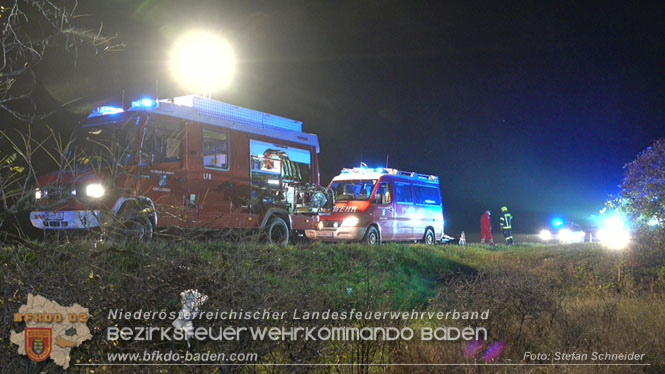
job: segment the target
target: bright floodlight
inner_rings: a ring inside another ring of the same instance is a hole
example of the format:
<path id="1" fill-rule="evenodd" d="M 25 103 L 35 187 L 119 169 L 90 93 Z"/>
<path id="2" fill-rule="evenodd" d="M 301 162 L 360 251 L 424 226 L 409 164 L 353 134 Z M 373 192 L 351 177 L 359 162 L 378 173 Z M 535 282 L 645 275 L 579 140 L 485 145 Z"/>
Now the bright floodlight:
<path id="1" fill-rule="evenodd" d="M 598 236 L 605 246 L 612 249 L 622 249 L 626 247 L 630 240 L 630 233 L 626 227 L 625 222 L 619 216 L 612 216 L 605 221 L 603 227 L 598 232 Z"/>
<path id="2" fill-rule="evenodd" d="M 182 36 L 176 43 L 171 53 L 171 70 L 174 77 L 183 87 L 190 91 L 207 95 L 214 91 L 225 88 L 229 85 L 235 70 L 236 59 L 230 44 L 217 35 L 200 31 L 193 31 Z"/>

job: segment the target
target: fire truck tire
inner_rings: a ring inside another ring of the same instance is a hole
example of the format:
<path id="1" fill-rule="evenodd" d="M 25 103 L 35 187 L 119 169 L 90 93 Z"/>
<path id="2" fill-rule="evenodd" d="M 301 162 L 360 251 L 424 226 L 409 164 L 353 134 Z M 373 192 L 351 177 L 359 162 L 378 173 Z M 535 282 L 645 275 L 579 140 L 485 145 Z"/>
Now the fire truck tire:
<path id="1" fill-rule="evenodd" d="M 433 245 L 435 242 L 435 236 L 434 232 L 431 228 L 427 228 L 429 229 L 426 229 L 425 234 L 422 241 L 425 244 L 429 245 Z"/>
<path id="2" fill-rule="evenodd" d="M 271 218 L 266 227 L 266 233 L 268 242 L 272 244 L 285 245 L 289 243 L 289 229 L 286 223 L 283 218 L 277 217 Z"/>
<path id="3" fill-rule="evenodd" d="M 153 238 L 154 229 L 153 225 L 149 218 L 139 212 L 133 212 L 125 215 L 122 224 L 122 236 L 126 239 L 140 241 L 149 241 Z"/>
<path id="4" fill-rule="evenodd" d="M 380 244 L 380 236 L 379 232 L 376 227 L 372 226 L 370 226 L 367 230 L 367 231 L 364 238 L 364 242 L 369 245 L 376 245 Z"/>

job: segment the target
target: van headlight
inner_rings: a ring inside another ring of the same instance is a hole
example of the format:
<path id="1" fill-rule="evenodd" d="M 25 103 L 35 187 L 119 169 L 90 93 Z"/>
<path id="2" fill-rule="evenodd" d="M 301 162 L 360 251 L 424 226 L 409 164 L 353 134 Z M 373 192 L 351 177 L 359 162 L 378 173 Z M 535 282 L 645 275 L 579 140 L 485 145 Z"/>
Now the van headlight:
<path id="1" fill-rule="evenodd" d="M 88 184 L 85 189 L 86 195 L 89 197 L 95 198 L 99 198 L 103 196 L 105 192 L 105 190 L 102 184 L 98 183 L 94 183 L 92 184 Z"/>
<path id="2" fill-rule="evenodd" d="M 35 192 L 35 199 L 37 200 L 41 199 L 43 195 L 42 196 L 42 191 L 40 189 L 36 189 Z"/>
<path id="3" fill-rule="evenodd" d="M 351 216 L 344 219 L 341 225 L 342 227 L 355 226 L 357 225 L 359 221 L 358 217 L 354 216 Z"/>

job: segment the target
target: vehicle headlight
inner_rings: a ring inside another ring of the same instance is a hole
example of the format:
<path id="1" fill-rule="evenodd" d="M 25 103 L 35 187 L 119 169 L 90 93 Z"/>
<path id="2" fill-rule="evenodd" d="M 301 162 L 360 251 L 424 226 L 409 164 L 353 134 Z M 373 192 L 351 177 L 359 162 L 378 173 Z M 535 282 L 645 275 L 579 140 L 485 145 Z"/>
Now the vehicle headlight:
<path id="1" fill-rule="evenodd" d="M 542 241 L 548 241 L 552 239 L 552 233 L 548 230 L 545 229 L 540 231 L 539 236 Z"/>
<path id="2" fill-rule="evenodd" d="M 42 198 L 42 191 L 40 189 L 36 189 L 35 192 L 35 199 L 38 200 Z"/>
<path id="3" fill-rule="evenodd" d="M 354 216 L 350 216 L 343 220 L 341 226 L 355 226 L 357 225 L 359 221 L 358 217 Z"/>
<path id="4" fill-rule="evenodd" d="M 568 243 L 572 242 L 573 238 L 573 234 L 571 230 L 564 228 L 559 231 L 558 237 L 561 242 Z"/>
<path id="5" fill-rule="evenodd" d="M 105 190 L 101 183 L 94 183 L 93 184 L 89 184 L 87 185 L 85 190 L 87 196 L 95 198 L 99 198 L 103 196 L 105 192 Z"/>
<path id="6" fill-rule="evenodd" d="M 323 221 L 320 221 L 317 226 L 318 227 L 318 231 L 319 230 L 323 229 L 324 225 Z"/>

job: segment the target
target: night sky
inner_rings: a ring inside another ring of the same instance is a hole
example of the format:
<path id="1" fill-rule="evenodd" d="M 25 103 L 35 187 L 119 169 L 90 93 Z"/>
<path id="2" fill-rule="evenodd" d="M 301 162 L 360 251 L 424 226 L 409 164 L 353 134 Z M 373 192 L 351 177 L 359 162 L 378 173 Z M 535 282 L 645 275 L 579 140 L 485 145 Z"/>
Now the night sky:
<path id="1" fill-rule="evenodd" d="M 178 35 L 194 28 L 218 31 L 233 44 L 239 63 L 231 89 L 212 95 L 219 100 L 303 121 L 305 130 L 320 135 L 322 183 L 326 183 L 344 167 L 357 166 L 361 160 L 371 166 L 383 166 L 389 154 L 389 167 L 440 175 L 448 234 L 457 235 L 460 230 L 479 231 L 478 218 L 486 208 L 494 210 L 497 228 L 499 208 L 507 204 L 515 217 L 514 228 L 522 232 L 535 230 L 556 215 L 581 223 L 601 208 L 609 193 L 616 193 L 623 174 L 622 166 L 656 139 L 665 137 L 665 6 L 638 2 L 531 2 L 296 1 L 280 2 L 154 1 L 79 1 L 79 13 L 91 15 L 81 20 L 96 29 L 103 20 L 103 33 L 114 34 L 127 45 L 123 51 L 97 54 L 80 50 L 75 68 L 72 55 L 53 51 L 39 68 L 40 85 L 55 104 L 82 97 L 65 112 L 46 121 L 66 131 L 98 104 L 120 104 L 123 89 L 127 101 L 146 95 L 154 96 L 158 79 L 160 98 L 190 94 L 177 87 L 168 70 L 168 52 Z"/>

